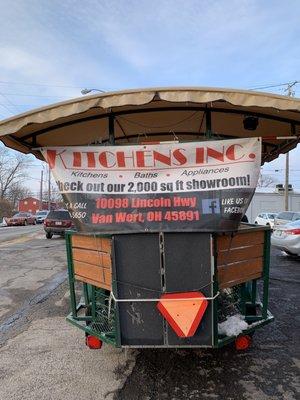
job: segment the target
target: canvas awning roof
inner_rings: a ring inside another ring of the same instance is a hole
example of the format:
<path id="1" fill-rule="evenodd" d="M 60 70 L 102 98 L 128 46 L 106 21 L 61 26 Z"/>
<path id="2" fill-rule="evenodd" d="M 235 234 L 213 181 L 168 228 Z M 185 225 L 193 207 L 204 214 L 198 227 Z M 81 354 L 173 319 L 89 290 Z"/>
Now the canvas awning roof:
<path id="1" fill-rule="evenodd" d="M 162 88 L 140 89 L 103 93 L 78 98 L 40 108 L 0 121 L 0 140 L 9 147 L 22 152 L 35 154 L 38 158 L 42 158 L 37 148 L 49 146 L 84 145 L 112 142 L 113 138 L 116 144 L 127 144 L 148 141 L 171 140 L 175 138 L 181 141 L 250 137 L 259 136 L 263 138 L 263 161 L 270 161 L 295 147 L 300 139 L 300 99 L 272 94 L 241 90 L 193 87 L 174 87 L 172 88 Z M 244 129 L 243 121 L 246 116 L 254 116 L 258 118 L 258 126 L 254 131 Z"/>

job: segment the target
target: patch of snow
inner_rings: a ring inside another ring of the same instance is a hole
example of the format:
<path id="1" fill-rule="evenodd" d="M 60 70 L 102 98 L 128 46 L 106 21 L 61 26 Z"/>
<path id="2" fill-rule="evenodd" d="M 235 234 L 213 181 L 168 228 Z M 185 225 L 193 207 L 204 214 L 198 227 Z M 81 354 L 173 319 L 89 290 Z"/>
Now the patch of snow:
<path id="1" fill-rule="evenodd" d="M 0 227 L 6 227 L 7 225 L 6 219 L 4 217 L 1 223 L 0 222 Z"/>
<path id="2" fill-rule="evenodd" d="M 219 334 L 229 336 L 236 336 L 240 334 L 244 330 L 248 328 L 249 327 L 248 323 L 244 320 L 244 318 L 241 314 L 237 314 L 227 318 L 224 322 L 218 324 L 218 330 Z"/>

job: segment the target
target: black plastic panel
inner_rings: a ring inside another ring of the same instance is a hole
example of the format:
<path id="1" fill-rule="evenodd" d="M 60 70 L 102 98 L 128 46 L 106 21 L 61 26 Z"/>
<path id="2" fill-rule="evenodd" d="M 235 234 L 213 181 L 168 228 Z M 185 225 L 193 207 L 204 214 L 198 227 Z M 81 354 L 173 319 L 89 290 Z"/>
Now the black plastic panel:
<path id="1" fill-rule="evenodd" d="M 198 290 L 208 297 L 212 296 L 211 271 L 211 251 L 210 234 L 204 233 L 163 233 L 162 240 L 164 252 L 162 260 L 160 249 L 160 234 L 130 234 L 114 235 L 113 247 L 114 255 L 113 278 L 116 282 L 117 292 L 117 297 L 121 299 L 150 298 L 159 298 L 163 292 L 186 292 Z M 118 308 L 121 336 L 121 346 L 212 346 L 212 305 L 210 300 L 205 314 L 194 336 L 190 338 L 179 338 L 163 319 L 156 307 L 156 302 L 118 302 Z M 163 262 L 165 273 L 163 282 L 161 268 Z"/>
<path id="2" fill-rule="evenodd" d="M 198 290 L 206 296 L 210 298 L 212 293 L 211 274 L 211 253 L 210 234 L 204 233 L 164 233 L 164 255 L 165 273 L 166 291 L 170 293 L 175 292 L 186 292 Z M 189 338 L 180 338 L 167 324 L 167 339 L 168 345 L 201 345 L 210 346 L 212 343 L 212 302 L 208 301 L 208 306 L 197 330 L 194 336 Z"/>
<path id="3" fill-rule="evenodd" d="M 124 234 L 124 235 L 114 235 L 114 272 L 117 283 L 117 292 L 118 298 L 130 299 L 139 298 L 155 298 L 160 297 L 161 289 L 160 254 L 159 238 L 159 234 Z M 163 345 L 163 320 L 157 309 L 155 302 L 119 302 L 119 316 L 121 335 L 121 345 Z"/>

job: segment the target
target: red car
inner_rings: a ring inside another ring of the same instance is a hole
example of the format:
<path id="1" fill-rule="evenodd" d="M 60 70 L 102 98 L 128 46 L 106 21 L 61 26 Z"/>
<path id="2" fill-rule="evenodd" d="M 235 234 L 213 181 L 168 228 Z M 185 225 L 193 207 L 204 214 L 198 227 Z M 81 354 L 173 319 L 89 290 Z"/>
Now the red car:
<path id="1" fill-rule="evenodd" d="M 36 220 L 35 216 L 29 213 L 25 212 L 19 212 L 12 217 L 8 219 L 7 220 L 7 225 L 10 226 L 14 226 L 21 225 L 25 226 L 30 224 L 34 225 L 36 224 Z"/>
<path id="2" fill-rule="evenodd" d="M 74 228 L 74 225 L 70 215 L 68 211 L 66 210 L 54 210 L 49 212 L 49 213 L 44 221 L 44 230 L 46 234 L 46 239 L 51 239 L 53 235 L 57 235 L 64 236 L 65 230 L 72 228 Z"/>

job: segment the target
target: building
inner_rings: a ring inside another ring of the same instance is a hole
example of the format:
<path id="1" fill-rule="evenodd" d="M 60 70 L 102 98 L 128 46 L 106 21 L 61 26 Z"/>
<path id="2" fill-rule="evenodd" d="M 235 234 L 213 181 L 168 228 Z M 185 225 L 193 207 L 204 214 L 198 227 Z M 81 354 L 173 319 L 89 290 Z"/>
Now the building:
<path id="1" fill-rule="evenodd" d="M 258 188 L 256 191 L 250 204 L 246 214 L 249 220 L 249 222 L 253 223 L 258 214 L 264 212 L 279 212 L 284 211 L 285 205 L 284 191 L 281 187 L 277 188 Z M 300 190 L 291 190 L 289 193 L 289 211 L 295 211 L 300 212 Z"/>
<path id="2" fill-rule="evenodd" d="M 40 210 L 40 200 L 36 198 L 32 197 L 28 197 L 21 200 L 19 200 L 18 209 L 19 212 L 29 212 L 33 214 Z M 42 204 L 42 210 L 47 210 L 48 208 L 48 202 L 43 201 Z M 55 209 L 59 207 L 57 205 L 55 202 L 51 202 L 50 207 L 51 209 Z"/>

